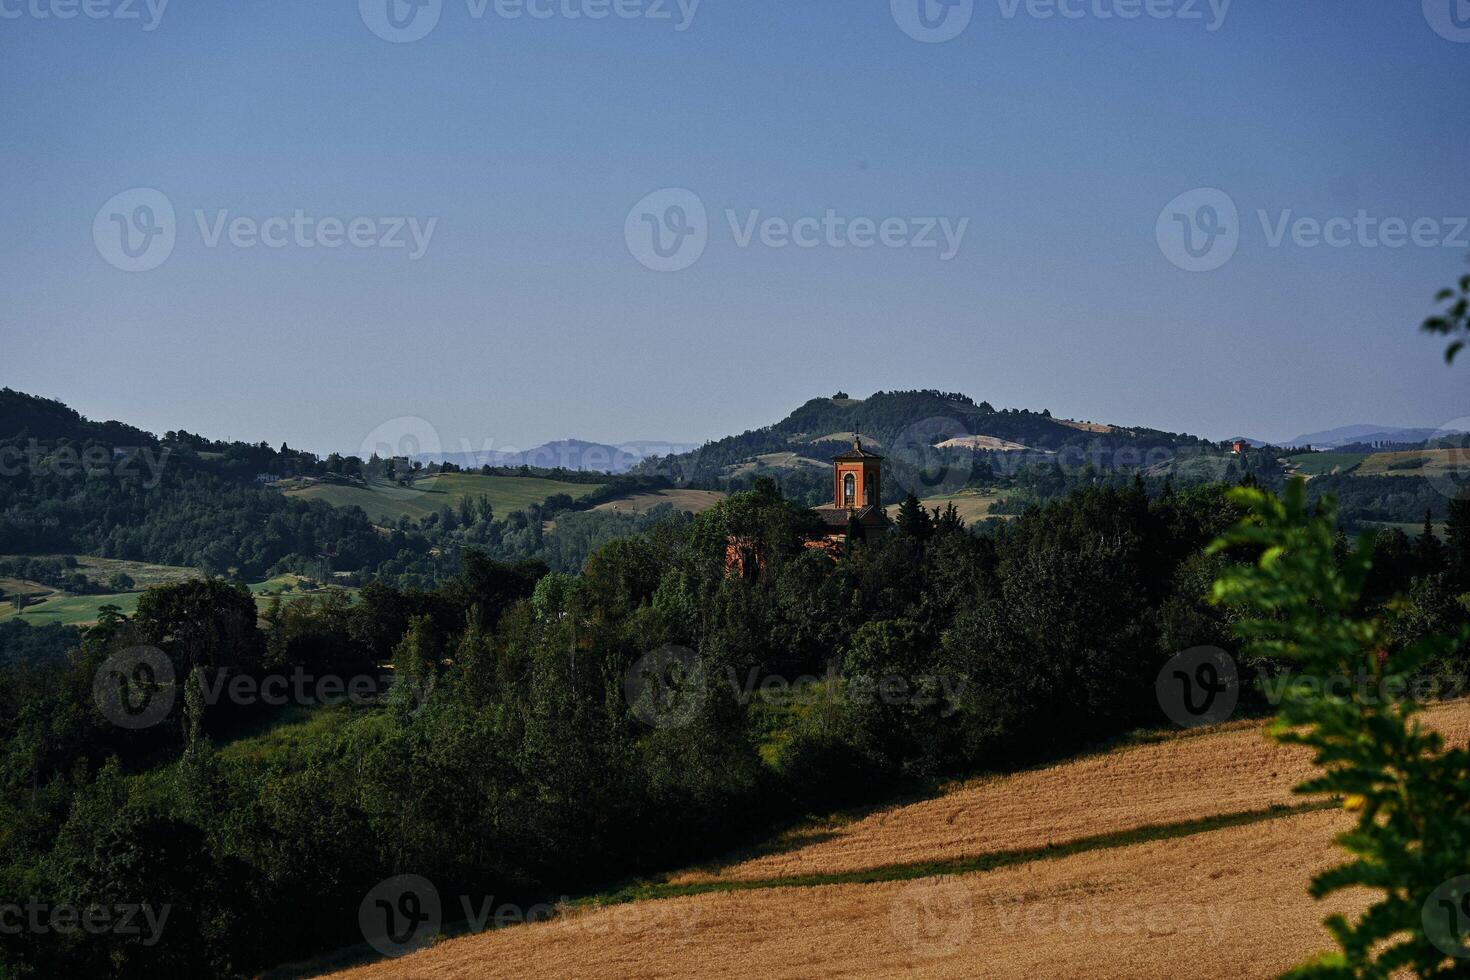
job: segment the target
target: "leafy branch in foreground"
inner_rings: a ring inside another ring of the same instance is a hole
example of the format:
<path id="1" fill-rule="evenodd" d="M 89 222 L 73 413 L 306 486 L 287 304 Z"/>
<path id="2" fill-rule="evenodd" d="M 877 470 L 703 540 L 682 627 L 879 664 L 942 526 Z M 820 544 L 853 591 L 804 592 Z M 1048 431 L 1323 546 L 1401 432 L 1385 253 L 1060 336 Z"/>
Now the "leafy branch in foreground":
<path id="1" fill-rule="evenodd" d="M 1309 891 L 1316 899 L 1357 885 L 1376 892 L 1372 906 L 1354 922 L 1337 913 L 1325 921 L 1342 949 L 1290 971 L 1288 978 L 1385 978 L 1401 970 L 1422 977 L 1464 976 L 1470 922 L 1470 850 L 1470 754 L 1463 748 L 1446 749 L 1440 735 L 1425 730 L 1415 716 L 1423 709 L 1409 694 L 1409 681 L 1420 667 L 1459 648 L 1466 637 L 1431 636 L 1396 648 L 1383 618 L 1364 618 L 1359 601 L 1372 561 L 1372 538 L 1367 536 L 1341 560 L 1334 557 L 1336 502 L 1324 497 L 1315 514 L 1308 514 L 1303 480 L 1292 481 L 1282 498 L 1254 488 L 1236 488 L 1231 497 L 1250 511 L 1248 519 L 1212 546 L 1213 551 L 1242 546 L 1260 554 L 1256 563 L 1233 566 L 1214 583 L 1213 600 L 1238 606 L 1253 616 L 1236 626 L 1251 654 L 1289 660 L 1300 671 L 1285 689 L 1272 736 L 1283 743 L 1311 746 L 1323 774 L 1296 787 L 1299 793 L 1342 797 L 1344 808 L 1357 814 L 1356 827 L 1336 838 L 1353 859 L 1316 876 Z"/>
<path id="2" fill-rule="evenodd" d="M 1425 332 L 1445 334 L 1452 337 L 1457 334 L 1470 334 L 1470 273 L 1461 277 L 1457 283 L 1458 289 L 1448 288 L 1441 290 L 1436 297 L 1436 302 L 1449 304 L 1443 312 L 1426 320 L 1423 325 Z M 1445 353 L 1446 362 L 1451 363 L 1466 343 L 1466 339 L 1454 339 L 1448 346 Z"/>

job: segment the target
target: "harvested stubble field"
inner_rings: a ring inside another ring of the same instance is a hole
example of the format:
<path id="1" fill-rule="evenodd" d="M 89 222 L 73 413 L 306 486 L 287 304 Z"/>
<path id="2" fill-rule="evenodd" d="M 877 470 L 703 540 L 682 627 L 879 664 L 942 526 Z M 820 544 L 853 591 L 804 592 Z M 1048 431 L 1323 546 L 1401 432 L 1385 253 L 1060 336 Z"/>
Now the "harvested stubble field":
<path id="1" fill-rule="evenodd" d="M 1351 914 L 1366 906 L 1368 893 L 1347 893 L 1317 903 L 1305 892 L 1310 878 L 1343 857 L 1331 840 L 1352 822 L 1341 810 L 1273 810 L 1302 803 L 1289 789 L 1312 770 L 1308 754 L 1266 741 L 1259 725 L 1238 724 L 1084 758 L 1052 767 L 963 784 L 936 799 L 890 808 L 847 824 L 822 826 L 783 837 L 770 852 L 714 870 L 690 871 L 644 891 L 659 898 L 593 909 L 571 910 L 550 922 L 468 936 L 399 960 L 383 961 L 340 974 L 351 980 L 492 977 L 672 978 L 677 977 L 1041 977 L 1220 978 L 1272 976 L 1333 944 L 1320 922 L 1334 910 Z M 1430 711 L 1428 721 L 1454 745 L 1470 740 L 1470 701 Z"/>
<path id="2" fill-rule="evenodd" d="M 543 923 L 458 939 L 397 961 L 385 961 L 341 975 L 352 980 L 418 980 L 462 978 L 718 978 L 946 977 L 1251 978 L 1272 976 L 1331 943 L 1319 922 L 1329 908 L 1306 897 L 1307 881 L 1331 862 L 1331 836 L 1350 822 L 1342 812 L 1317 812 L 1204 834 L 1181 841 L 1159 841 L 1026 864 L 978 875 L 936 877 L 913 881 L 713 893 L 595 910 Z M 1331 909 L 1349 911 L 1365 903 L 1361 895 L 1330 902 Z"/>

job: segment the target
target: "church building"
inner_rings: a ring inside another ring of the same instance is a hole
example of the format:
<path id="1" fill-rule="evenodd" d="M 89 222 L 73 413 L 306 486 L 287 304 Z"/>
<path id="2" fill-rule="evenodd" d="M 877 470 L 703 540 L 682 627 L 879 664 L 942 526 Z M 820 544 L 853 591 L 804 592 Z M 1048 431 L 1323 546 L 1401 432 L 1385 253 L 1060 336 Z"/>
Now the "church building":
<path id="1" fill-rule="evenodd" d="M 854 436 L 852 448 L 834 457 L 832 504 L 813 508 L 823 527 L 822 532 L 804 540 L 804 547 L 823 550 L 836 559 L 841 556 L 850 531 L 855 529 L 864 541 L 871 541 L 891 527 L 881 502 L 883 456 L 862 447 L 860 437 Z M 755 538 L 730 535 L 726 545 L 725 570 L 727 575 L 753 581 L 764 573 L 765 559 Z"/>
<path id="2" fill-rule="evenodd" d="M 882 468 L 883 456 L 863 447 L 859 436 L 854 435 L 852 448 L 833 457 L 833 500 L 831 505 L 816 507 L 815 511 L 827 527 L 827 533 L 823 538 L 808 542 L 808 547 L 832 548 L 841 546 L 845 541 L 850 527 L 855 522 L 866 542 L 885 532 L 890 525 L 882 504 Z"/>

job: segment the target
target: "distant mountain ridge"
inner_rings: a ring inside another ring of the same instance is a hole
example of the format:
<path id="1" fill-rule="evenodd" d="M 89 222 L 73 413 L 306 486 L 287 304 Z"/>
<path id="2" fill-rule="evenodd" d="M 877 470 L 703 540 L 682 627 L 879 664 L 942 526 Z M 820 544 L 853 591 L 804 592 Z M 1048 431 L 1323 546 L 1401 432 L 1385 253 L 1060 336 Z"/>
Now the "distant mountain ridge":
<path id="1" fill-rule="evenodd" d="M 1309 446 L 1320 449 L 1329 449 L 1351 444 L 1384 442 L 1401 443 L 1416 443 L 1447 434 L 1450 430 L 1439 428 L 1415 427 L 1400 427 L 1366 424 L 1353 424 L 1298 436 L 1281 444 L 1288 446 Z"/>

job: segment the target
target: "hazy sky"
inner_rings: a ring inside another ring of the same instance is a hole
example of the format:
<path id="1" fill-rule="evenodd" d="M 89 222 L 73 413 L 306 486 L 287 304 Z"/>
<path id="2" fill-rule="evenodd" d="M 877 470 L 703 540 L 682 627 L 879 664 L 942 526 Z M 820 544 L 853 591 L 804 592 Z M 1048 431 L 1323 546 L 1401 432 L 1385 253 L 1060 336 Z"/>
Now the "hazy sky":
<path id="1" fill-rule="evenodd" d="M 588 0 L 242 0 L 0 0 L 0 366 L 0 384 L 61 399 L 92 416 L 323 450 L 356 448 L 371 431 L 404 415 L 424 418 L 448 449 L 522 447 L 557 438 L 701 440 L 772 422 L 812 395 L 916 387 L 963 391 L 993 404 L 1219 436 L 1278 437 L 1351 422 L 1435 426 L 1470 413 L 1470 364 L 1447 370 L 1439 341 L 1416 332 L 1435 292 L 1464 272 L 1470 234 L 1470 2 L 1358 0 L 1064 0 L 1062 7 L 1036 0 L 800 0 Z M 1301 219 L 1339 220 L 1327 245 Z"/>

